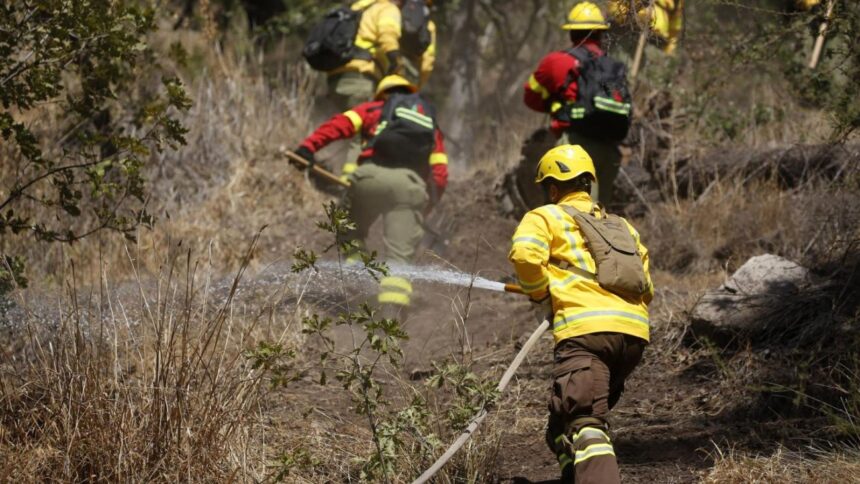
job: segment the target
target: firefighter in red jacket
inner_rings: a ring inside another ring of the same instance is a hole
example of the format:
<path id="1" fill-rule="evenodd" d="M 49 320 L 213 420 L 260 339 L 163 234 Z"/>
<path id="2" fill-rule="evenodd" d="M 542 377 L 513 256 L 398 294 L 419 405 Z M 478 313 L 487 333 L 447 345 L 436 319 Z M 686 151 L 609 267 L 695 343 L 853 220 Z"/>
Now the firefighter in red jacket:
<path id="1" fill-rule="evenodd" d="M 524 103 L 533 110 L 550 114 L 552 119 L 550 129 L 559 139 L 559 144 L 581 145 L 591 156 L 594 161 L 600 186 L 594 184 L 592 198 L 598 199 L 604 205 L 611 203 L 613 196 L 613 184 L 620 168 L 621 154 L 617 143 L 610 142 L 585 135 L 572 128 L 569 123 L 557 119 L 553 115 L 560 111 L 565 102 L 576 102 L 578 94 L 579 60 L 565 51 L 556 51 L 545 56 L 524 86 Z M 599 8 L 591 2 L 581 2 L 574 6 L 562 28 L 570 32 L 570 39 L 574 47 L 585 47 L 593 56 L 602 56 L 606 54 L 601 46 L 602 32 L 608 29 L 608 24 Z"/>
<path id="2" fill-rule="evenodd" d="M 313 163 L 315 153 L 332 142 L 361 135 L 362 147 L 357 169 L 349 175 L 350 186 L 347 195 L 350 216 L 358 228 L 350 237 L 363 245 L 371 225 L 379 217 L 383 217 L 385 257 L 388 262 L 405 264 L 411 261 L 424 234 L 423 217 L 438 201 L 445 189 L 448 177 L 447 160 L 442 134 L 431 117 L 417 112 L 405 113 L 411 118 L 426 123 L 435 130 L 435 140 L 429 159 L 416 161 L 414 165 L 407 159 L 403 164 L 384 162 L 374 148 L 374 139 L 383 131 L 382 117 L 386 101 L 394 94 L 416 93 L 419 88 L 400 76 L 391 74 L 380 81 L 375 100 L 363 103 L 333 117 L 321 125 L 294 152 Z M 396 315 L 411 303 L 412 287 L 408 279 L 395 276 L 381 278 L 378 300 L 382 308 L 390 309 L 385 315 Z M 357 254 L 350 254 L 350 259 L 357 259 Z"/>

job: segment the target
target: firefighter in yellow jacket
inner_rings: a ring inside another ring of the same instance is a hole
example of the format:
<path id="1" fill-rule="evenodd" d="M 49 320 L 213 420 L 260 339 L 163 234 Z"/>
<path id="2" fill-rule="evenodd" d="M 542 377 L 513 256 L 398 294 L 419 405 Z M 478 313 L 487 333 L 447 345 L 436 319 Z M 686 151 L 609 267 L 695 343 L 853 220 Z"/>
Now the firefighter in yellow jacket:
<path id="1" fill-rule="evenodd" d="M 583 231 L 571 214 L 594 213 L 597 220 L 607 217 L 604 212 L 597 210 L 589 194 L 596 175 L 592 159 L 580 145 L 562 145 L 548 151 L 539 162 L 536 180 L 543 188 L 550 203 L 531 211 L 525 215 L 515 232 L 509 257 L 515 268 L 520 283 L 533 302 L 551 307 L 555 350 L 552 389 L 549 404 L 548 445 L 557 455 L 564 482 L 591 483 L 611 483 L 621 481 L 613 446 L 608 432 L 607 413 L 618 402 L 626 379 L 637 365 L 649 338 L 648 304 L 653 296 L 653 287 L 648 270 L 648 253 L 635 230 L 626 220 L 618 218 L 632 237 L 630 245 L 635 247 L 641 261 L 641 295 L 634 297 L 620 295 L 607 289 L 597 281 L 597 262 L 589 250 Z"/>
<path id="2" fill-rule="evenodd" d="M 352 107 L 371 100 L 374 94 L 378 80 L 390 73 L 394 73 L 402 63 L 400 46 L 401 28 L 401 7 L 404 0 L 359 0 L 351 5 L 351 9 L 362 12 L 355 43 L 355 57 L 342 67 L 327 72 L 329 97 L 338 112 L 344 112 Z M 361 151 L 360 141 L 356 140 L 349 145 L 342 169 L 345 176 L 355 171 L 357 167 L 356 161 Z"/>
<path id="3" fill-rule="evenodd" d="M 650 30 L 662 47 L 663 52 L 670 55 L 674 55 L 683 29 L 683 6 L 684 0 L 656 0 L 652 3 L 641 1 L 634 2 L 639 23 L 649 26 Z M 614 21 L 621 25 L 628 23 L 630 16 L 629 8 L 630 0 L 611 0 L 608 6 L 608 10 Z"/>
<path id="4" fill-rule="evenodd" d="M 430 18 L 430 9 L 433 0 L 405 0 L 407 4 L 403 5 L 402 14 L 403 19 L 402 26 L 401 49 L 402 54 L 400 74 L 421 88 L 425 88 L 434 67 L 436 58 L 437 28 L 435 22 Z M 426 32 L 426 43 L 422 42 L 422 36 Z"/>

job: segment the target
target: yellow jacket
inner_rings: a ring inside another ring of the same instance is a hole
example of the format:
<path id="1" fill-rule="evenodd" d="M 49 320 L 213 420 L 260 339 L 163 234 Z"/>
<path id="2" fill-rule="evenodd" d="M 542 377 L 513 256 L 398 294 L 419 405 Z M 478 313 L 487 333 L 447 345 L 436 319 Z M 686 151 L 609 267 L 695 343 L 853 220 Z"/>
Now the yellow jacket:
<path id="1" fill-rule="evenodd" d="M 356 38 L 355 44 L 358 48 L 367 50 L 373 58 L 372 60 L 360 59 L 353 59 L 345 65 L 329 72 L 330 75 L 346 72 L 356 72 L 369 75 L 380 79 L 388 69 L 388 59 L 386 54 L 400 49 L 401 23 L 401 15 L 400 8 L 389 0 L 361 0 L 350 5 L 353 10 L 363 10 Z"/>
<path id="2" fill-rule="evenodd" d="M 805 10 L 809 10 L 821 3 L 821 0 L 796 0 L 796 4 L 799 9 Z"/>
<path id="3" fill-rule="evenodd" d="M 653 9 L 649 10 L 646 2 L 635 2 L 638 9 L 637 14 L 640 22 L 650 24 L 650 31 L 665 41 L 664 51 L 669 54 L 674 54 L 683 29 L 683 0 L 654 0 Z M 625 0 L 612 0 L 609 4 L 609 12 L 618 23 L 623 24 L 627 22 L 629 10 L 629 2 Z"/>
<path id="4" fill-rule="evenodd" d="M 565 339 L 596 332 L 612 332 L 628 334 L 649 340 L 648 304 L 654 295 L 649 272 L 649 258 L 647 250 L 641 243 L 638 232 L 625 220 L 641 255 L 650 291 L 641 301 L 629 301 L 602 288 L 595 279 L 596 265 L 585 244 L 584 239 L 575 221 L 561 207 L 551 204 L 534 209 L 525 215 L 514 233 L 509 259 L 514 265 L 520 283 L 526 293 L 534 300 L 541 300 L 549 293 L 552 299 L 553 316 L 553 332 L 556 343 Z M 593 203 L 588 193 L 579 192 L 565 195 L 559 203 L 587 212 L 591 210 Z M 559 265 L 571 267 L 563 270 Z"/>
<path id="5" fill-rule="evenodd" d="M 428 29 L 431 35 L 431 42 L 421 57 L 420 64 L 420 76 L 419 87 L 423 87 L 426 85 L 433 70 L 436 58 L 436 38 L 437 36 L 435 23 L 430 19 L 428 22 Z"/>
<path id="6" fill-rule="evenodd" d="M 427 27 L 431 37 L 430 43 L 424 51 L 420 54 L 415 55 L 405 51 L 402 52 L 408 62 L 404 70 L 401 74 L 411 81 L 417 84 L 419 88 L 423 88 L 427 83 L 434 67 L 436 56 L 436 25 L 432 20 L 428 20 Z"/>

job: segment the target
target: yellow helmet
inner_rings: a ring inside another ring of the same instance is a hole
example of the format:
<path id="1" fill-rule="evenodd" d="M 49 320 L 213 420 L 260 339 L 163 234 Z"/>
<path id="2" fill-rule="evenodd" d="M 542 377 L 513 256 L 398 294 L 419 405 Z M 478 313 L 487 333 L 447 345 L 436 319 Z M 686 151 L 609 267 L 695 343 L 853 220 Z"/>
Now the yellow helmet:
<path id="1" fill-rule="evenodd" d="M 567 22 L 561 27 L 565 30 L 607 30 L 609 26 L 604 17 L 599 7 L 593 3 L 587 1 L 576 4 L 570 11 L 567 18 Z"/>
<path id="2" fill-rule="evenodd" d="M 561 181 L 571 180 L 585 173 L 589 173 L 596 181 L 596 171 L 591 156 L 579 145 L 571 145 L 567 144 L 558 146 L 549 150 L 539 161 L 535 182 L 539 183 L 547 178 L 551 178 Z"/>
<path id="3" fill-rule="evenodd" d="M 403 77 L 398 75 L 390 75 L 383 78 L 379 83 L 376 90 L 375 99 L 380 99 L 383 94 L 388 90 L 397 87 L 405 87 L 414 93 L 418 91 L 418 87 Z"/>

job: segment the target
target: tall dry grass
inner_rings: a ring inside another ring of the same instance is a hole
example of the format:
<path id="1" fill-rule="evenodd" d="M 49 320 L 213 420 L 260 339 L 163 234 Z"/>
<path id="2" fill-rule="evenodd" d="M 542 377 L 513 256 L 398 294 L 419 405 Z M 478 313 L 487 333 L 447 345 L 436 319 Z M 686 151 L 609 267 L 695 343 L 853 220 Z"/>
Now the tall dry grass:
<path id="1" fill-rule="evenodd" d="M 211 260 L 197 258 L 178 245 L 143 255 L 162 268 L 154 279 L 140 278 L 139 262 L 132 258 L 130 271 L 138 277 L 134 283 L 113 284 L 106 276 L 87 285 L 75 279 L 66 280 L 63 296 L 19 294 L 17 316 L 6 323 L 2 333 L 3 362 L 0 366 L 0 476 L 18 481 L 187 481 L 260 480 L 268 476 L 269 437 L 263 426 L 265 372 L 251 367 L 243 352 L 265 334 L 293 347 L 300 336 L 290 317 L 274 317 L 274 307 L 282 303 L 279 291 L 259 296 L 249 304 L 235 299 L 254 247 L 252 243 L 236 276 L 225 280 L 211 270 Z"/>
<path id="2" fill-rule="evenodd" d="M 815 450 L 803 453 L 794 452 L 781 448 L 771 455 L 747 455 L 731 451 L 716 450 L 714 467 L 703 476 L 702 482 L 706 484 L 747 484 L 792 482 L 797 483 L 842 483 L 855 482 L 860 474 L 860 457 L 856 450 L 834 451 Z"/>

